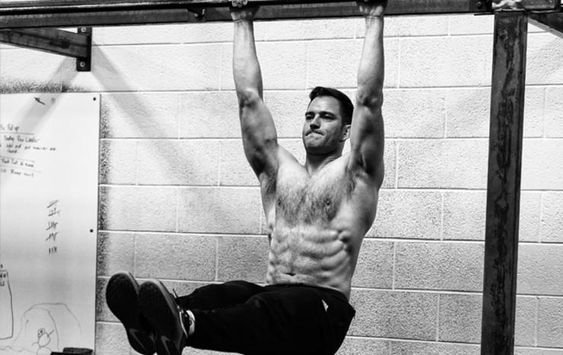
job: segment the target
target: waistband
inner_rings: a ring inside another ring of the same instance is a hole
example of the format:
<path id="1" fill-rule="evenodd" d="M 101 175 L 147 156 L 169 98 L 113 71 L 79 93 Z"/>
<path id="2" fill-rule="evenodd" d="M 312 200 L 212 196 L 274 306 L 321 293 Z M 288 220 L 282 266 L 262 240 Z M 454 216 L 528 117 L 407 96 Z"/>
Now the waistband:
<path id="1" fill-rule="evenodd" d="M 323 294 L 331 296 L 347 304 L 353 308 L 350 304 L 348 298 L 340 291 L 326 287 L 309 284 L 301 283 L 281 283 L 277 284 L 270 284 L 265 287 L 278 288 L 276 287 L 282 288 L 301 287 L 308 288 L 312 288 L 323 293 Z"/>

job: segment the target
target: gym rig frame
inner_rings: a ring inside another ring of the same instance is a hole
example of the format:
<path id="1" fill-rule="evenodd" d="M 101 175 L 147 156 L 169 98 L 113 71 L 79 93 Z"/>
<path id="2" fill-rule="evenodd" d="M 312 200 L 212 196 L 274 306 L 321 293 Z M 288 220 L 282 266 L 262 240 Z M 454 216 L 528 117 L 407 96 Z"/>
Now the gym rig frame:
<path id="1" fill-rule="evenodd" d="M 519 219 L 527 39 L 528 18 L 553 31 L 563 32 L 563 14 L 560 0 L 522 0 L 522 10 L 502 10 L 494 12 L 493 74 L 492 79 L 486 219 L 481 345 L 481 354 L 490 355 L 514 354 L 514 343 Z M 77 71 L 89 71 L 91 64 L 92 26 L 129 25 L 176 23 L 196 23 L 231 20 L 229 10 L 230 0 L 1 0 L 0 5 L 0 42 L 77 58 Z M 249 0 L 251 4 L 261 5 L 255 20 L 333 18 L 360 16 L 355 1 L 315 0 Z M 492 14 L 492 0 L 389 0 L 385 16 L 435 14 Z M 78 33 L 61 30 L 55 27 L 78 27 Z"/>

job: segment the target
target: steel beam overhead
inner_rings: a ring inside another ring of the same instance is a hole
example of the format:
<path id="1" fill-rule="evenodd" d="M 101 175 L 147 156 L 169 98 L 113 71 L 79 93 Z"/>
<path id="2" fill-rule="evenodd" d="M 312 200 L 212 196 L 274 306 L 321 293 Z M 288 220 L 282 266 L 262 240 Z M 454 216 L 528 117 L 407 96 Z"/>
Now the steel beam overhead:
<path id="1" fill-rule="evenodd" d="M 491 109 L 486 219 L 483 303 L 482 314 L 481 355 L 512 355 L 514 350 L 514 341 L 519 220 L 523 127 L 526 57 L 528 15 L 523 11 L 500 11 L 495 14 L 492 85 L 491 92 Z"/>
<path id="2" fill-rule="evenodd" d="M 1 0 L 0 5 L 0 29 L 13 28 L 122 25 L 219 21 L 230 21 L 229 6 L 231 0 Z M 347 17 L 360 16 L 355 1 L 331 0 L 250 0 L 250 2 L 262 6 L 255 19 L 259 20 Z M 489 13 L 491 0 L 391 0 L 386 11 L 387 15 L 448 14 L 455 13 Z M 529 10 L 541 10 L 556 9 L 562 0 L 523 0 L 524 6 Z"/>
<path id="3" fill-rule="evenodd" d="M 530 18 L 537 22 L 561 33 L 563 33 L 563 13 L 559 12 L 560 13 L 534 13 L 530 14 Z"/>
<path id="4" fill-rule="evenodd" d="M 527 10 L 535 10 L 539 11 L 544 10 L 557 10 L 559 9 L 561 4 L 561 0 L 523 0 L 522 2 L 522 6 Z"/>
<path id="5" fill-rule="evenodd" d="M 62 11 L 66 12 L 97 11 L 130 10 L 197 7 L 207 8 L 214 7 L 228 7 L 232 0 L 3 0 L 0 4 L 0 13 L 54 13 Z M 395 0 L 389 2 L 388 9 L 389 14 L 435 13 L 447 13 L 455 11 L 468 12 L 490 8 L 492 0 Z M 354 3 L 356 0 L 250 0 L 248 3 L 263 6 L 285 5 L 283 6 L 301 5 Z M 523 0 L 521 5 L 528 10 L 552 10 L 560 8 L 561 0 Z"/>
<path id="6" fill-rule="evenodd" d="M 89 10 L 102 11 L 109 11 L 115 9 L 149 9 L 199 7 L 227 7 L 231 4 L 231 0 L 1 0 L 0 7 L 0 12 L 22 12 L 29 13 L 34 11 L 42 13 L 64 11 L 85 11 Z M 465 9 L 469 6 L 476 7 L 475 3 L 479 1 L 466 0 L 396 0 L 389 2 L 388 7 L 389 11 L 412 8 L 412 12 L 427 11 L 434 9 L 442 9 L 446 10 L 452 8 Z M 254 4 L 262 6 L 285 5 L 302 5 L 350 3 L 354 4 L 356 0 L 249 0 L 249 4 Z M 526 0 L 524 1 L 538 2 L 544 5 L 552 3 L 557 0 Z"/>
<path id="7" fill-rule="evenodd" d="M 104 26 L 111 25 L 120 25 L 220 21 L 230 21 L 229 0 L 33 0 L 1 0 L 0 5 L 0 29 L 30 27 Z M 355 1 L 329 0 L 251 0 L 249 1 L 262 6 L 255 19 L 259 20 L 344 17 L 360 16 Z M 456 13 L 485 13 L 489 11 L 488 0 L 391 0 L 386 12 L 389 15 L 441 14 Z M 546 5 L 556 0 L 527 0 L 541 2 Z"/>

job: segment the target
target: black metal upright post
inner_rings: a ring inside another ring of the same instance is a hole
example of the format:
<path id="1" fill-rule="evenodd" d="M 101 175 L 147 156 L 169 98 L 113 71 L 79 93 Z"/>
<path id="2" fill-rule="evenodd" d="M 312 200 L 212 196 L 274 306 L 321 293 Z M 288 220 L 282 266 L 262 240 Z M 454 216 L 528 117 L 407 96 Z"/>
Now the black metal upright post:
<path id="1" fill-rule="evenodd" d="M 492 355 L 514 354 L 514 341 L 519 215 L 523 129 L 527 29 L 528 17 L 524 11 L 500 11 L 495 14 L 491 108 L 487 200 L 483 306 L 481 344 L 481 354 Z"/>

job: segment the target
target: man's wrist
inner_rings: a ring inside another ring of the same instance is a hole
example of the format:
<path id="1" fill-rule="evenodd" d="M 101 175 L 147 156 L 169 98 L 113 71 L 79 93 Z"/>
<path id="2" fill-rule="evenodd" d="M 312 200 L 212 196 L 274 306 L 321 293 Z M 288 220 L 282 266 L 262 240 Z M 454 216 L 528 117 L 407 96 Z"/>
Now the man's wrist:
<path id="1" fill-rule="evenodd" d="M 233 22 L 236 23 L 249 23 L 253 22 L 253 19 L 245 18 L 241 18 L 237 19 L 234 19 Z"/>
<path id="2" fill-rule="evenodd" d="M 384 14 L 380 14 L 378 15 L 366 15 L 365 17 L 366 21 L 383 21 L 384 17 Z"/>

